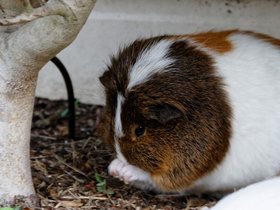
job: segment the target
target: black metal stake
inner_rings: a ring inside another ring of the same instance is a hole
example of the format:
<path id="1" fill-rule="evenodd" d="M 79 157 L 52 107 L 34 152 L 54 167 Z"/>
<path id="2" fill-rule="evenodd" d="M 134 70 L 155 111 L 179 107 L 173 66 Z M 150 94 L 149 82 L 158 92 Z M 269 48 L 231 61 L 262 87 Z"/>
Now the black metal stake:
<path id="1" fill-rule="evenodd" d="M 73 87 L 71 79 L 65 67 L 61 61 L 56 57 L 53 57 L 51 60 L 60 71 L 64 79 L 66 85 L 68 98 L 68 117 L 69 121 L 68 124 L 69 136 L 71 139 L 75 139 L 75 120 L 76 122 L 75 115 L 75 100 Z"/>

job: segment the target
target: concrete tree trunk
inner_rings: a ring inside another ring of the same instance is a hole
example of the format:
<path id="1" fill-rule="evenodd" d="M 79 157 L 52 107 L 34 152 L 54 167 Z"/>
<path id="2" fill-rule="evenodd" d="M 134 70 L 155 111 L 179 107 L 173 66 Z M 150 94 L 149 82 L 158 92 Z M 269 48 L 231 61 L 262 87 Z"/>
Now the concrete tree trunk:
<path id="1" fill-rule="evenodd" d="M 35 193 L 32 181 L 30 166 L 30 134 L 36 83 L 39 70 L 53 57 L 73 41 L 84 24 L 95 3 L 95 0 L 6 0 L 0 0 L 0 37 L 0 168 L 0 204 L 4 204 L 12 202 L 16 196 L 23 197 L 32 203 L 32 198 Z"/>

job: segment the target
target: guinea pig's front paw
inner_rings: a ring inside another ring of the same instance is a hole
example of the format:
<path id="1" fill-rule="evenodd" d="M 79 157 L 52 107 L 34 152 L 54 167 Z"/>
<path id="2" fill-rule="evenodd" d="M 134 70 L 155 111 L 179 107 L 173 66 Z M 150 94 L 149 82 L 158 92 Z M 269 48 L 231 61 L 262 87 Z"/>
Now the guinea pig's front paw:
<path id="1" fill-rule="evenodd" d="M 124 167 L 120 174 L 123 179 L 123 180 L 126 184 L 130 184 L 134 182 L 144 182 L 144 183 L 149 181 L 150 179 L 150 175 L 146 172 L 139 168 L 133 165 L 127 164 L 129 165 L 124 166 Z"/>
<path id="2" fill-rule="evenodd" d="M 142 183 L 147 183 L 147 184 L 151 183 L 151 181 L 149 173 L 133 165 L 126 163 L 125 163 L 118 159 L 115 159 L 110 163 L 109 168 L 109 174 L 124 181 L 127 184 L 132 184 L 141 182 Z"/>
<path id="3" fill-rule="evenodd" d="M 122 170 L 127 163 L 125 163 L 122 161 L 116 158 L 116 159 L 113 160 L 110 164 L 108 168 L 108 171 L 111 176 L 121 179 L 120 175 Z"/>

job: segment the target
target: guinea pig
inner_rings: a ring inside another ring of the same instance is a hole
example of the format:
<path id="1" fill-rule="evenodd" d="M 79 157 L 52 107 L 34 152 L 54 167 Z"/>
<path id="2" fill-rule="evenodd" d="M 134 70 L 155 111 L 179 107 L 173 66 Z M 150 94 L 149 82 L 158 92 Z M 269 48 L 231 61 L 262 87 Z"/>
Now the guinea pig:
<path id="1" fill-rule="evenodd" d="M 118 54 L 111 58 L 111 62 L 100 78 L 105 90 L 106 104 L 99 130 L 100 136 L 114 152 L 114 159 L 109 166 L 109 173 L 125 182 L 139 187 L 152 189 L 162 192 L 202 192 L 231 191 L 279 175 L 280 169 L 280 40 L 266 35 L 248 31 L 229 30 L 185 35 L 167 35 L 137 40 L 120 50 Z"/>

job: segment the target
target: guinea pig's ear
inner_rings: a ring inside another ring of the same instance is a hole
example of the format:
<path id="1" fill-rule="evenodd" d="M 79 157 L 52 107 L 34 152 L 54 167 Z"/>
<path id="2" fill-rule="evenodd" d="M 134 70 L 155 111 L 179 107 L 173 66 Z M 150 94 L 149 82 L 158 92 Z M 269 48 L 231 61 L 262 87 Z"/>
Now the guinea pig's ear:
<path id="1" fill-rule="evenodd" d="M 149 109 L 147 115 L 145 116 L 149 119 L 155 120 L 162 124 L 165 124 L 171 120 L 178 118 L 183 114 L 179 109 L 174 106 L 165 103 L 161 103 L 161 104 L 154 105 L 148 108 Z"/>
<path id="2" fill-rule="evenodd" d="M 107 70 L 107 72 L 106 70 L 100 78 L 99 76 L 99 79 L 102 84 L 105 88 L 110 88 L 108 87 L 112 86 L 113 81 L 111 72 Z"/>

